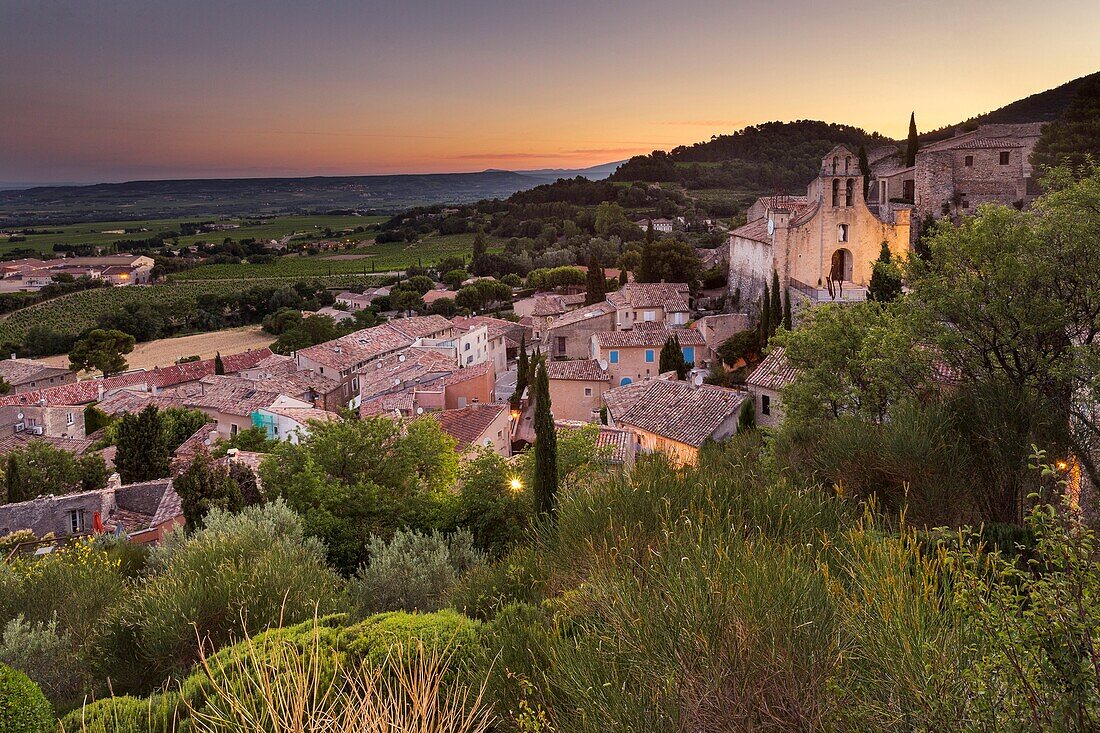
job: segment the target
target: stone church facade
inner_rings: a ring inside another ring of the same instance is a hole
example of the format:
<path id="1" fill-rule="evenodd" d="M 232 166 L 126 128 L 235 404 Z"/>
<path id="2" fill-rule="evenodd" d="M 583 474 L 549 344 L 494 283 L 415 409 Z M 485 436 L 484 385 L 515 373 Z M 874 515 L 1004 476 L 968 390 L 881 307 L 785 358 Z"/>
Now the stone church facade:
<path id="1" fill-rule="evenodd" d="M 886 242 L 895 257 L 904 258 L 910 249 L 910 206 L 891 204 L 869 208 L 863 196 L 863 177 L 860 173 L 857 154 L 841 144 L 823 157 L 818 176 L 808 185 L 806 196 L 780 196 L 759 198 L 748 210 L 747 223 L 729 234 L 729 292 L 747 306 L 753 306 L 762 294 L 765 283 L 771 283 L 773 269 L 778 273 L 782 286 L 791 290 L 792 302 L 798 303 L 797 294 L 810 303 L 834 300 L 852 301 L 865 299 L 874 261 L 879 255 L 882 243 Z"/>

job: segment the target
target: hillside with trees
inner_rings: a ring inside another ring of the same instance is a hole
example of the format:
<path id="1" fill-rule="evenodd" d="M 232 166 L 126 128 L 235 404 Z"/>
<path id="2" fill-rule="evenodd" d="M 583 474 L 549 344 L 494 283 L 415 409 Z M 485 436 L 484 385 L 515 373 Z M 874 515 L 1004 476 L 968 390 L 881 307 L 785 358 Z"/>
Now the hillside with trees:
<path id="1" fill-rule="evenodd" d="M 836 144 L 845 144 L 856 150 L 862 145 L 868 147 L 894 142 L 884 136 L 847 125 L 808 120 L 791 122 L 771 122 L 747 127 L 732 134 L 714 136 L 710 140 L 632 158 L 617 169 L 609 180 L 616 181 L 679 182 L 689 189 L 724 188 L 765 192 L 801 190 L 816 173 L 822 157 Z"/>

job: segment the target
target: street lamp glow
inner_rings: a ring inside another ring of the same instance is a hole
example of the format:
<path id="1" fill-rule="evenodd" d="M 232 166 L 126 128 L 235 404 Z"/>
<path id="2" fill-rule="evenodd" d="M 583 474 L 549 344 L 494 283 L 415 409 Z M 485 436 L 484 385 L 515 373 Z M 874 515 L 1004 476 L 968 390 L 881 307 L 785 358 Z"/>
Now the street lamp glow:
<path id="1" fill-rule="evenodd" d="M 522 488 L 522 484 L 519 478 L 512 478 L 510 481 L 510 487 L 513 492 L 519 492 Z"/>

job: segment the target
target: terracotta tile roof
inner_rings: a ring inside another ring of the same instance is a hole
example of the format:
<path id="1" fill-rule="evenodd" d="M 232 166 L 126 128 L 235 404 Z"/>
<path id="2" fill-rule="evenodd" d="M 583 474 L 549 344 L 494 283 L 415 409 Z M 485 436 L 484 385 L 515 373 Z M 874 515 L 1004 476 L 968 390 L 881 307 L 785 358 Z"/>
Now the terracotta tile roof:
<path id="1" fill-rule="evenodd" d="M 182 405 L 172 394 L 162 394 L 154 395 L 148 392 L 123 389 L 106 396 L 95 405 L 98 409 L 111 416 L 129 412 L 137 412 L 151 404 L 161 409 Z"/>
<path id="2" fill-rule="evenodd" d="M 573 325 L 591 319 L 609 315 L 616 312 L 616 307 L 607 301 L 583 307 L 566 313 L 548 324 L 548 328 L 552 330 Z"/>
<path id="3" fill-rule="evenodd" d="M 427 305 L 430 305 L 435 302 L 444 299 L 454 299 L 456 292 L 448 290 L 434 289 L 425 293 L 422 297 L 423 302 Z"/>
<path id="4" fill-rule="evenodd" d="M 533 316 L 553 316 L 565 313 L 582 305 L 587 297 L 583 294 L 563 295 L 552 293 L 540 293 L 532 296 L 535 302 L 532 311 Z"/>
<path id="5" fill-rule="evenodd" d="M 442 429 L 458 441 L 457 449 L 462 450 L 475 443 L 479 443 L 485 432 L 502 413 L 508 410 L 508 403 L 499 403 L 471 405 L 460 409 L 446 410 L 433 414 L 439 421 Z"/>
<path id="6" fill-rule="evenodd" d="M 269 407 L 264 409 L 268 412 L 286 417 L 295 421 L 303 425 L 313 420 L 325 422 L 333 422 L 341 419 L 337 413 L 321 409 L 315 408 L 281 407 Z"/>
<path id="7" fill-rule="evenodd" d="M 341 372 L 357 368 L 370 361 L 386 354 L 411 346 L 416 338 L 394 328 L 389 322 L 378 326 L 360 330 L 333 340 L 299 350 L 296 354 L 309 360 Z"/>
<path id="8" fill-rule="evenodd" d="M 768 233 L 767 217 L 765 217 L 743 225 L 735 229 L 730 233 L 731 237 L 736 237 L 766 243 L 771 243 L 771 237 Z"/>
<path id="9" fill-rule="evenodd" d="M 667 312 L 686 312 L 690 311 L 687 299 L 688 285 L 684 283 L 629 283 L 617 291 L 608 295 L 606 300 L 617 307 L 644 308 L 662 308 Z"/>
<path id="10" fill-rule="evenodd" d="M 609 463 L 620 464 L 625 462 L 630 454 L 634 441 L 634 435 L 628 431 L 607 426 L 598 425 L 599 432 L 596 441 L 596 449 L 607 449 L 607 455 L 600 457 Z M 581 429 L 594 424 L 576 421 L 555 420 L 555 426 L 560 430 L 574 430 Z"/>
<path id="11" fill-rule="evenodd" d="M 502 336 L 506 336 L 515 333 L 515 338 L 518 344 L 519 333 L 526 330 L 522 325 L 511 321 L 485 316 L 464 317 L 460 316 L 451 320 L 456 327 L 467 331 L 482 325 L 487 326 L 487 335 L 490 340 Z"/>
<path id="12" fill-rule="evenodd" d="M 784 347 L 775 347 L 746 379 L 747 385 L 775 391 L 780 391 L 797 377 L 797 370 L 786 360 Z"/>
<path id="13" fill-rule="evenodd" d="M 24 431 L 0 438 L 0 456 L 26 448 L 31 442 L 44 442 L 56 448 L 64 450 L 80 457 L 94 444 L 94 440 L 35 435 Z"/>
<path id="14" fill-rule="evenodd" d="M 26 383 L 59 376 L 70 373 L 71 370 L 27 359 L 16 358 L 0 360 L 0 377 L 13 386 L 17 386 Z"/>
<path id="15" fill-rule="evenodd" d="M 493 372 L 494 368 L 492 362 L 487 361 L 460 369 L 449 374 L 444 377 L 444 385 L 449 386 L 480 377 Z"/>
<path id="16" fill-rule="evenodd" d="M 376 396 L 388 393 L 412 384 L 422 383 L 457 370 L 458 366 L 454 358 L 439 351 L 413 348 L 400 353 L 384 357 L 358 371 L 360 392 L 363 399 L 371 399 Z"/>
<path id="17" fill-rule="evenodd" d="M 395 411 L 410 415 L 415 408 L 415 397 L 412 389 L 381 396 L 361 402 L 359 413 L 361 418 L 366 418 L 381 415 L 391 415 Z"/>
<path id="18" fill-rule="evenodd" d="M 434 315 L 418 316 L 389 321 L 388 325 L 395 330 L 414 340 L 418 338 L 429 338 L 451 330 L 454 325 L 444 316 Z"/>
<path id="19" fill-rule="evenodd" d="M 547 371 L 549 379 L 580 381 L 602 381 L 606 382 L 610 380 L 610 373 L 605 369 L 600 367 L 599 361 L 594 360 L 571 360 L 567 361 L 547 361 Z"/>
<path id="20" fill-rule="evenodd" d="M 634 385 L 612 389 L 604 396 L 617 424 L 635 427 L 671 440 L 698 448 L 728 420 L 737 413 L 746 394 L 734 390 L 707 385 L 696 387 L 681 381 L 656 379 L 639 383 L 641 389 L 631 391 L 620 401 L 614 393 L 624 389 L 630 390 Z"/>
<path id="21" fill-rule="evenodd" d="M 211 376 L 200 382 L 201 388 L 176 390 L 175 398 L 186 407 L 215 410 L 226 414 L 249 417 L 255 410 L 268 407 L 282 395 L 277 392 L 256 389 L 233 378 L 226 379 L 219 376 Z"/>
<path id="22" fill-rule="evenodd" d="M 660 347 L 664 345 L 671 336 L 675 335 L 679 341 L 681 346 L 706 346 L 705 341 L 702 335 L 698 330 L 689 328 L 669 328 L 663 324 L 654 323 L 650 324 L 636 324 L 634 329 L 629 331 L 615 331 L 598 333 L 594 336 L 600 348 Z"/>

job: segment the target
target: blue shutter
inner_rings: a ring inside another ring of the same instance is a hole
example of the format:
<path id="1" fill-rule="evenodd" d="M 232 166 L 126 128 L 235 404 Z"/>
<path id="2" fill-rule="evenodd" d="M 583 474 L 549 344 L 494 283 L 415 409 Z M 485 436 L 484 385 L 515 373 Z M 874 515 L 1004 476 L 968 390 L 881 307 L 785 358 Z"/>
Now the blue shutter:
<path id="1" fill-rule="evenodd" d="M 619 357 L 618 351 L 613 351 L 609 352 L 610 363 L 614 364 L 618 364 L 618 355 Z"/>
<path id="2" fill-rule="evenodd" d="M 646 350 L 645 355 L 645 360 L 648 364 L 654 362 L 654 350 Z"/>
<path id="3" fill-rule="evenodd" d="M 685 361 L 689 363 L 694 363 L 695 357 L 694 347 L 683 347 L 683 353 Z"/>

